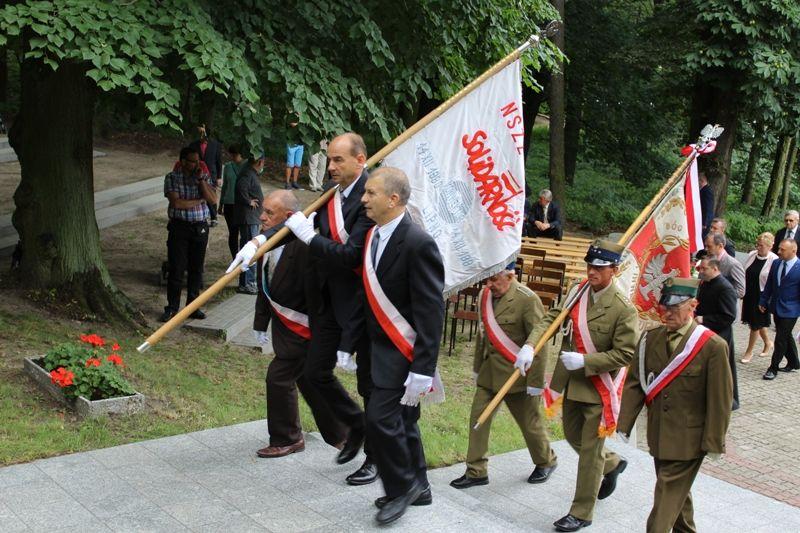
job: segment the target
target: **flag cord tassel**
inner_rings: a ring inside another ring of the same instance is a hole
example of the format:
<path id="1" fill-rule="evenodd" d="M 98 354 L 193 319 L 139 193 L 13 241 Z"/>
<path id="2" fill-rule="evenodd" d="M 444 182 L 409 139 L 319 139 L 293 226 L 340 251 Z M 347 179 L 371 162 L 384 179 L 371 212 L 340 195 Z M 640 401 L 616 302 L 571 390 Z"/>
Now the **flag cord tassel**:
<path id="1" fill-rule="evenodd" d="M 692 162 L 711 140 L 715 138 L 721 133 L 722 129 L 719 125 L 707 125 L 702 131 L 696 145 L 691 152 L 679 165 L 662 187 L 620 238 L 618 244 L 626 246 L 652 214 L 663 198 L 682 177 Z M 571 300 L 565 304 L 562 310 L 541 336 L 534 349 L 534 353 L 539 353 L 544 346 L 556 333 L 569 314 L 574 304 L 578 302 L 583 292 L 589 287 L 589 283 L 584 283 Z M 517 368 L 510 376 L 478 418 L 472 429 L 478 429 L 491 415 L 517 380 L 521 375 Z"/>

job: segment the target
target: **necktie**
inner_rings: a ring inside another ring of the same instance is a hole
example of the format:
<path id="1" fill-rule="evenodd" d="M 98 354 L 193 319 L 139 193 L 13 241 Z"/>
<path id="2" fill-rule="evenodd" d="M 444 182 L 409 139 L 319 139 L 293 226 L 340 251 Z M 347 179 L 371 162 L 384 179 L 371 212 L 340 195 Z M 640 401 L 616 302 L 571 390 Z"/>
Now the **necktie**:
<path id="1" fill-rule="evenodd" d="M 674 352 L 677 346 L 682 338 L 682 335 L 677 331 L 668 332 L 668 344 L 670 355 Z"/>
<path id="2" fill-rule="evenodd" d="M 789 230 L 788 229 L 786 238 L 789 239 L 793 239 L 794 237 L 794 230 Z"/>
<path id="3" fill-rule="evenodd" d="M 380 235 L 378 230 L 376 229 L 373 234 L 371 246 L 371 256 L 373 268 L 377 268 L 377 253 L 380 240 Z"/>
<path id="4" fill-rule="evenodd" d="M 783 261 L 781 266 L 781 270 L 779 276 L 779 284 L 782 282 L 786 274 L 787 265 L 786 261 Z"/>

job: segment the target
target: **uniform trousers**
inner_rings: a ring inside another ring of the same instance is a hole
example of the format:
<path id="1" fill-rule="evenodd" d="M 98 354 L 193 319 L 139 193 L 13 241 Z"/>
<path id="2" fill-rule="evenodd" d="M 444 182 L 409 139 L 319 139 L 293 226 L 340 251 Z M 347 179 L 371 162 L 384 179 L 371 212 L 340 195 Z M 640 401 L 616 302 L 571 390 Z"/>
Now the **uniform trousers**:
<path id="1" fill-rule="evenodd" d="M 187 271 L 187 289 L 186 304 L 192 301 L 199 295 L 202 285 L 202 278 L 209 231 L 207 223 L 203 222 L 192 223 L 180 220 L 174 219 L 168 222 L 168 238 L 167 242 L 169 274 L 167 284 L 167 293 L 168 307 L 177 312 L 180 308 L 180 299 L 183 282 L 183 272 Z"/>
<path id="2" fill-rule="evenodd" d="M 783 358 L 786 357 L 788 368 L 800 369 L 800 361 L 795 341 L 792 335 L 792 330 L 798 318 L 783 318 L 773 315 L 776 329 L 773 352 L 771 361 L 770 370 L 777 372 Z"/>
<path id="3" fill-rule="evenodd" d="M 386 496 L 391 499 L 401 496 L 410 490 L 415 482 L 426 488 L 429 484 L 426 472 L 426 463 L 420 433 L 417 422 L 420 416 L 420 406 L 411 407 L 399 404 L 406 388 L 390 389 L 374 387 L 367 408 L 367 437 L 373 449 L 373 459 L 376 463 Z"/>
<path id="4" fill-rule="evenodd" d="M 574 516 L 583 520 L 592 520 L 593 513 L 602 477 L 617 467 L 620 461 L 619 455 L 604 448 L 604 438 L 598 436 L 598 430 L 602 414 L 602 405 L 575 401 L 564 397 L 563 404 L 563 427 L 566 440 L 579 456 L 578 471 L 575 493 L 570 512 Z"/>
<path id="5" fill-rule="evenodd" d="M 542 414 L 540 408 L 541 400 L 540 396 L 529 396 L 525 391 L 506 395 L 504 401 L 516 422 L 522 432 L 532 460 L 536 466 L 549 467 L 556 465 L 556 456 L 552 449 L 544 427 Z M 491 423 L 497 410 L 495 410 L 489 419 L 476 430 L 471 430 L 469 434 L 469 443 L 466 461 L 468 478 L 486 477 L 488 473 L 488 451 Z M 478 386 L 473 399 L 470 418 L 470 428 L 474 427 L 480 415 L 494 397 L 495 392 L 484 387 Z"/>
<path id="6" fill-rule="evenodd" d="M 352 430 L 364 432 L 365 428 L 364 412 L 350 396 L 333 373 L 337 360 L 336 354 L 341 339 L 342 331 L 335 318 L 331 305 L 326 305 L 322 311 L 311 314 L 310 319 L 312 334 L 303 372 L 307 380 L 325 400 L 336 417 Z M 357 345 L 356 350 L 358 392 L 363 398 L 365 407 L 369 404 L 372 387 L 370 372 L 370 359 L 369 342 L 365 334 Z M 367 456 L 371 457 L 371 445 L 368 438 L 364 445 L 364 451 Z"/>
<path id="7" fill-rule="evenodd" d="M 668 533 L 672 531 L 679 533 L 693 533 L 697 531 L 693 518 L 693 508 L 690 490 L 703 461 L 703 457 L 686 461 L 670 461 L 654 458 L 655 467 L 657 478 L 654 494 L 654 505 L 647 522 L 647 533 Z"/>

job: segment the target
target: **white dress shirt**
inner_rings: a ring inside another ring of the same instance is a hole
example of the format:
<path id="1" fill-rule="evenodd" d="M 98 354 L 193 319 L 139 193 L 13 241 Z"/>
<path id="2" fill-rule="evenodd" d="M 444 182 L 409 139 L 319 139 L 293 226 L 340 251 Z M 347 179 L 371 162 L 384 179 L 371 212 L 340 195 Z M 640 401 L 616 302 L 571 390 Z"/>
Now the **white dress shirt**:
<path id="1" fill-rule="evenodd" d="M 359 178 L 356 178 L 348 187 L 341 191 L 342 201 L 343 202 L 348 198 Z"/>
<path id="2" fill-rule="evenodd" d="M 376 230 L 379 235 L 379 240 L 376 253 L 376 258 L 373 267 L 376 269 L 384 250 L 394 231 L 399 224 L 405 214 L 405 210 L 403 213 L 383 226 L 376 226 Z"/>

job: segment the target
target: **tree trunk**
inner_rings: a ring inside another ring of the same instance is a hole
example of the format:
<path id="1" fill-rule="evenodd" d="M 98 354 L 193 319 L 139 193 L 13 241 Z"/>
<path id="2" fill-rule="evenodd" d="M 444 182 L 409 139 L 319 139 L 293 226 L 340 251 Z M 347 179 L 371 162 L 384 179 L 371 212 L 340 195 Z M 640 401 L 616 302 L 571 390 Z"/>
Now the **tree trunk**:
<path id="1" fill-rule="evenodd" d="M 715 151 L 699 158 L 699 167 L 705 172 L 715 194 L 715 216 L 723 216 L 726 209 L 732 154 L 736 139 L 740 106 L 740 97 L 736 84 L 737 77 L 735 72 L 720 72 L 717 77 L 707 73 L 698 77 L 694 84 L 692 95 L 690 127 L 690 139 L 696 139 L 705 124 L 719 124 L 726 129 L 718 139 Z M 712 79 L 727 79 L 729 84 L 721 88 L 708 82 Z"/>
<path id="2" fill-rule="evenodd" d="M 745 205 L 752 205 L 752 198 L 755 185 L 755 178 L 756 174 L 763 150 L 764 139 L 763 138 L 763 132 L 757 128 L 756 133 L 752 142 L 748 159 L 747 170 L 746 170 L 742 193 L 741 203 Z"/>
<path id="3" fill-rule="evenodd" d="M 83 65 L 63 62 L 56 72 L 38 61 L 26 60 L 21 64 L 21 97 L 20 112 L 12 128 L 10 141 L 19 157 L 21 168 L 21 181 L 14 195 L 16 208 L 12 221 L 19 235 L 23 251 L 19 273 L 21 286 L 46 292 L 50 301 L 64 313 L 84 319 L 131 322 L 134 312 L 131 301 L 115 287 L 103 262 L 94 207 L 92 154 L 94 90 L 90 85 Z"/>
<path id="4" fill-rule="evenodd" d="M 761 211 L 761 216 L 770 216 L 778 200 L 779 195 L 782 189 L 782 182 L 788 156 L 789 137 L 782 136 L 776 149 L 768 188 Z"/>
<path id="5" fill-rule="evenodd" d="M 557 66 L 557 71 L 552 72 L 550 84 L 549 99 L 550 114 L 549 137 L 550 150 L 549 157 L 549 183 L 554 199 L 562 205 L 562 217 L 565 212 L 565 185 L 564 130 L 565 122 L 564 99 L 564 65 L 561 61 Z M 563 51 L 565 39 L 564 34 L 564 0 L 551 0 L 552 4 L 559 13 L 562 23 L 560 30 L 552 39 L 559 49 Z"/>
<path id="6" fill-rule="evenodd" d="M 522 89 L 524 138 L 523 146 L 524 162 L 527 163 L 527 159 L 531 142 L 533 129 L 541 104 L 546 100 L 549 81 L 549 73 L 546 71 L 539 71 L 536 76 L 537 82 L 542 86 L 542 90 L 536 91 L 524 85 Z"/>
<path id="7" fill-rule="evenodd" d="M 8 64 L 7 60 L 8 54 L 7 48 L 4 47 L 0 47 L 0 103 L 4 103 L 7 101 L 8 77 Z"/>
<path id="8" fill-rule="evenodd" d="M 565 177 L 568 184 L 573 185 L 575 176 L 579 147 L 579 140 L 582 117 L 583 103 L 581 85 L 574 81 L 570 82 L 568 77 L 566 94 L 567 98 L 566 107 L 565 134 Z"/>
<path id="9" fill-rule="evenodd" d="M 781 209 L 786 210 L 788 206 L 793 172 L 798 154 L 797 138 L 796 136 L 791 138 L 790 142 L 789 155 L 783 179 L 783 185 L 781 199 Z"/>

